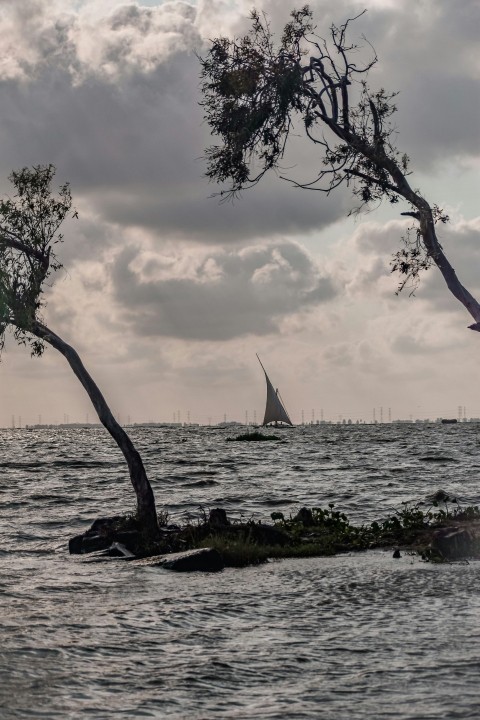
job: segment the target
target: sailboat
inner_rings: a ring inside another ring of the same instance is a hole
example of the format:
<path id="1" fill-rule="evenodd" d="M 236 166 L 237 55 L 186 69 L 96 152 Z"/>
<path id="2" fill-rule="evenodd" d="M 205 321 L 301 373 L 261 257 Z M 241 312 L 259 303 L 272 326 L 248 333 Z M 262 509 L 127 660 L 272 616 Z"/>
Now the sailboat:
<path id="1" fill-rule="evenodd" d="M 274 388 L 262 363 L 257 353 L 256 355 L 258 360 L 264 372 L 267 386 L 267 395 L 265 413 L 264 419 L 262 425 L 265 426 L 273 422 L 277 428 L 280 425 L 294 426 L 291 421 L 280 397 L 278 389 Z"/>

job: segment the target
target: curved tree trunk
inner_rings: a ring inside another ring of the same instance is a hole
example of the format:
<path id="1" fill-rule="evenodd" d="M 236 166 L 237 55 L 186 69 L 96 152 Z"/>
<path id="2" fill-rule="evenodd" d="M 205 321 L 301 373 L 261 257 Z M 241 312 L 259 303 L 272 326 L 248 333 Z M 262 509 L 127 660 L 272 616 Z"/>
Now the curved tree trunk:
<path id="1" fill-rule="evenodd" d="M 458 301 L 463 304 L 475 321 L 469 328 L 476 331 L 480 330 L 480 304 L 462 284 L 459 280 L 454 269 L 444 254 L 435 232 L 433 219 L 430 215 L 425 222 L 424 218 L 420 218 L 420 229 L 424 242 L 426 248 L 443 276 L 449 290 Z"/>
<path id="2" fill-rule="evenodd" d="M 432 209 L 427 201 L 417 192 L 413 192 L 403 175 L 400 182 L 396 180 L 399 187 L 399 193 L 413 205 L 419 212 L 406 212 L 401 214 L 411 216 L 419 221 L 419 230 L 428 254 L 432 259 L 441 273 L 450 292 L 466 309 L 475 321 L 469 328 L 473 330 L 480 331 L 480 304 L 463 285 L 459 279 L 453 267 L 447 258 L 438 239 L 435 228 L 435 223 Z"/>
<path id="3" fill-rule="evenodd" d="M 364 144 L 359 149 L 365 156 L 387 171 L 394 181 L 394 185 L 389 184 L 389 188 L 407 200 L 419 212 L 405 212 L 401 215 L 407 215 L 415 218 L 419 223 L 419 230 L 428 254 L 432 259 L 441 273 L 450 292 L 466 309 L 476 322 L 468 327 L 473 330 L 480 331 L 480 304 L 463 285 L 457 276 L 455 271 L 444 252 L 436 234 L 434 216 L 430 205 L 419 192 L 412 189 L 405 176 L 394 160 L 388 158 L 383 150 L 377 151 Z M 362 177 L 362 173 L 353 172 L 353 174 Z"/>
<path id="4" fill-rule="evenodd" d="M 87 392 L 100 420 L 120 448 L 127 462 L 131 481 L 137 497 L 138 515 L 142 528 L 148 535 L 151 540 L 159 537 L 159 532 L 154 495 L 141 458 L 129 437 L 115 419 L 99 389 L 85 368 L 77 352 L 46 326 L 36 320 L 31 329 L 32 333 L 55 348 L 65 357 L 73 371 Z"/>

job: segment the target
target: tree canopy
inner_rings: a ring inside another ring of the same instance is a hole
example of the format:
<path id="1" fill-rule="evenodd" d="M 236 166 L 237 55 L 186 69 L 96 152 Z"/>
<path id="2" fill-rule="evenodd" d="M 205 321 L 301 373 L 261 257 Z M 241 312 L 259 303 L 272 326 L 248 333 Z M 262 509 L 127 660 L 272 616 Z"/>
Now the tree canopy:
<path id="1" fill-rule="evenodd" d="M 379 61 L 372 46 L 366 41 L 368 59 L 361 63 L 361 48 L 348 38 L 352 23 L 361 15 L 348 19 L 340 25 L 332 25 L 326 38 L 318 36 L 310 7 L 293 11 L 277 44 L 266 16 L 253 10 L 251 31 L 244 37 L 231 39 L 223 37 L 213 40 L 206 56 L 200 59 L 204 114 L 214 136 L 219 137 L 221 142 L 206 149 L 207 173 L 210 180 L 224 185 L 219 193 L 222 198 L 231 198 L 256 185 L 268 171 L 273 170 L 282 176 L 281 165 L 294 125 L 303 127 L 304 136 L 319 149 L 318 169 L 314 177 L 302 182 L 288 178 L 295 186 L 328 194 L 344 183 L 350 188 L 357 202 L 354 212 L 384 199 L 392 203 L 406 202 L 408 209 L 401 214 L 414 218 L 415 222 L 402 239 L 402 246 L 392 259 L 392 270 L 401 274 L 399 290 L 407 286 L 415 290 L 420 272 L 434 263 L 440 270 L 450 291 L 463 304 L 475 321 L 469 328 L 480 331 L 480 305 L 460 282 L 446 256 L 436 234 L 436 223 L 448 223 L 448 217 L 437 205 L 429 203 L 419 191 L 410 186 L 410 158 L 398 150 L 395 143 L 396 130 L 392 121 L 396 108 L 394 100 L 397 93 L 380 88 L 372 91 L 368 83 L 368 72 Z"/>
<path id="2" fill-rule="evenodd" d="M 50 275 L 62 267 L 55 254 L 53 246 L 62 241 L 63 236 L 59 231 L 72 206 L 71 192 L 68 182 L 61 186 L 57 195 L 52 194 L 51 185 L 56 171 L 52 165 L 24 169 L 11 173 L 9 178 L 15 190 L 14 196 L 0 200 L 0 349 L 4 347 L 6 329 L 11 328 L 17 341 L 30 346 L 33 355 L 41 355 L 44 349 L 44 343 L 34 332 L 36 322 L 45 303 L 42 293 Z"/>

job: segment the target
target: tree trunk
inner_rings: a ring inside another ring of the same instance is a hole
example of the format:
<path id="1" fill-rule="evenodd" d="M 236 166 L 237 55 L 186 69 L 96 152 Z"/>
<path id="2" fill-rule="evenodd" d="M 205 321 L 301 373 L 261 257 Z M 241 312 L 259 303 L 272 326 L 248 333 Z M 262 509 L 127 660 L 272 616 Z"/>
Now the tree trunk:
<path id="1" fill-rule="evenodd" d="M 34 335 L 48 343 L 56 349 L 65 357 L 77 378 L 78 378 L 88 394 L 101 422 L 113 438 L 122 452 L 128 465 L 131 481 L 137 497 L 138 517 L 142 527 L 152 541 L 159 537 L 158 519 L 156 511 L 154 495 L 141 458 L 129 437 L 115 419 L 99 389 L 85 368 L 77 352 L 46 326 L 36 320 L 30 330 Z"/>
<path id="2" fill-rule="evenodd" d="M 480 304 L 460 282 L 453 268 L 444 254 L 437 237 L 434 226 L 433 218 L 429 217 L 426 222 L 423 217 L 420 220 L 420 229 L 424 242 L 425 246 L 442 274 L 449 290 L 458 301 L 463 304 L 475 321 L 469 328 L 478 331 L 480 328 Z"/>
<path id="3" fill-rule="evenodd" d="M 476 322 L 468 327 L 473 330 L 480 331 L 480 304 L 463 285 L 458 278 L 454 269 L 444 253 L 435 231 L 435 223 L 432 209 L 427 201 L 416 191 L 412 190 L 405 176 L 395 162 L 383 152 L 376 154 L 366 146 L 362 151 L 365 156 L 386 170 L 394 181 L 395 185 L 391 186 L 393 190 L 406 199 L 413 207 L 417 208 L 418 212 L 407 212 L 401 214 L 412 216 L 419 221 L 419 228 L 426 250 L 440 271 L 450 292 L 466 309 Z"/>

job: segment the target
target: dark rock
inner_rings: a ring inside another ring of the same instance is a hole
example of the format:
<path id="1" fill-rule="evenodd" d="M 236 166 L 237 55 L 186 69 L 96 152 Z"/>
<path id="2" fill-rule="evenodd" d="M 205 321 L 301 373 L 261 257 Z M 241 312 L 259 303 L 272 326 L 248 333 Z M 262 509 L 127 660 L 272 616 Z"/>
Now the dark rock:
<path id="1" fill-rule="evenodd" d="M 109 548 L 113 542 L 118 542 L 126 546 L 129 551 L 136 554 L 138 548 L 141 544 L 142 540 L 138 521 L 133 517 L 117 515 L 112 517 L 104 517 L 96 519 L 88 530 L 81 535 L 72 538 L 69 542 L 69 552 L 72 554 L 79 554 L 95 552 Z"/>
<path id="2" fill-rule="evenodd" d="M 115 541 L 124 545 L 133 553 L 135 549 L 141 542 L 141 533 L 137 530 L 127 530 L 114 533 Z"/>
<path id="3" fill-rule="evenodd" d="M 427 495 L 427 499 L 431 502 L 448 502 L 450 499 L 447 493 L 440 489 L 437 491 L 428 497 Z"/>
<path id="4" fill-rule="evenodd" d="M 221 508 L 215 508 L 210 510 L 208 522 L 211 526 L 222 527 L 230 525 L 227 515 L 225 510 Z"/>
<path id="5" fill-rule="evenodd" d="M 314 522 L 312 512 L 308 507 L 302 507 L 297 514 L 294 519 L 295 521 L 300 522 L 305 526 L 309 526 L 314 525 Z"/>
<path id="6" fill-rule="evenodd" d="M 111 540 L 105 535 L 101 535 L 85 534 L 83 538 L 81 550 L 82 553 L 86 553 L 93 552 L 101 550 L 108 548 L 111 544 Z"/>
<path id="7" fill-rule="evenodd" d="M 83 550 L 82 551 L 82 547 L 84 536 L 83 534 L 71 538 L 69 541 L 69 554 L 82 554 Z"/>
<path id="8" fill-rule="evenodd" d="M 445 559 L 460 559 L 474 554 L 474 547 L 475 543 L 473 535 L 467 529 L 463 529 L 456 527 L 438 529 L 432 537 L 431 546 L 433 550 L 439 552 Z"/>
<path id="9" fill-rule="evenodd" d="M 401 554 L 399 548 L 395 549 L 393 553 L 393 557 L 394 559 L 398 559 L 401 558 Z"/>
<path id="10" fill-rule="evenodd" d="M 199 549 L 146 558 L 138 561 L 132 561 L 136 564 L 144 566 L 156 566 L 180 572 L 191 572 L 195 571 L 214 572 L 219 571 L 224 569 L 225 565 L 222 555 L 216 550 L 212 548 L 202 548 Z"/>
<path id="11" fill-rule="evenodd" d="M 270 525 L 259 523 L 248 526 L 250 538 L 259 544 L 268 545 L 277 545 L 284 546 L 291 543 L 291 539 L 288 534 Z"/>
<path id="12" fill-rule="evenodd" d="M 92 524 L 89 531 L 96 531 L 96 532 L 108 530 L 114 526 L 125 520 L 125 516 L 117 515 L 119 516 L 97 518 Z"/>

